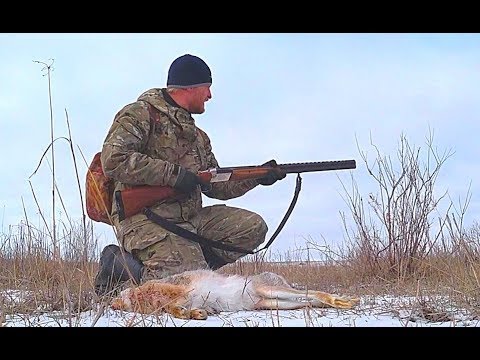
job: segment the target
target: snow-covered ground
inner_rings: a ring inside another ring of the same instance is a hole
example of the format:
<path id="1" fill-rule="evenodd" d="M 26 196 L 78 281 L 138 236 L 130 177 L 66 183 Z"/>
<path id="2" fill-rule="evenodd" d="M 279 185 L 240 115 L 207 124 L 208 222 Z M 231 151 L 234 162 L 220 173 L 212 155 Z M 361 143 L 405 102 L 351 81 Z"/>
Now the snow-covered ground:
<path id="1" fill-rule="evenodd" d="M 292 311 L 244 311 L 232 313 L 226 312 L 210 316 L 205 320 L 180 320 L 165 314 L 154 316 L 144 316 L 137 314 L 117 311 L 98 305 L 97 309 L 76 314 L 69 314 L 62 312 L 46 312 L 30 315 L 21 314 L 0 316 L 3 326 L 10 327 L 147 327 L 480 327 L 480 320 L 466 311 L 459 309 L 450 308 L 446 305 L 442 305 L 442 299 L 433 299 L 427 302 L 435 306 L 432 307 L 413 297 L 401 297 L 379 296 L 375 297 L 362 297 L 359 305 L 354 310 L 340 310 L 331 308 L 319 309 L 310 308 Z"/>

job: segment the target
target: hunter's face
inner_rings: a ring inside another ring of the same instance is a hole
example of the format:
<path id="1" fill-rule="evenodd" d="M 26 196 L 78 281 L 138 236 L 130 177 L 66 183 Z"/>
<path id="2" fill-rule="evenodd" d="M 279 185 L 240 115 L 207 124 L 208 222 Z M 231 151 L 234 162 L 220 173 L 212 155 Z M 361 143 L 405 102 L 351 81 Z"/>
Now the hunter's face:
<path id="1" fill-rule="evenodd" d="M 205 103 L 212 98 L 212 95 L 210 89 L 211 84 L 206 86 L 202 86 L 190 89 L 190 96 L 191 94 L 190 103 L 190 107 L 189 111 L 193 114 L 201 114 L 205 112 Z"/>

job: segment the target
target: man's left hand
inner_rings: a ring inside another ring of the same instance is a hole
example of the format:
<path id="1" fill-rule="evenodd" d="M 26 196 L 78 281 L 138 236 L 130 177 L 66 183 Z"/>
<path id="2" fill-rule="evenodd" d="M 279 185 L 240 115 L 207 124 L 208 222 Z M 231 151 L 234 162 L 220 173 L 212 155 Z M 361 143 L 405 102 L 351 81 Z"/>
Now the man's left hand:
<path id="1" fill-rule="evenodd" d="M 257 180 L 258 183 L 262 185 L 267 186 L 274 184 L 276 181 L 284 179 L 286 176 L 286 172 L 282 169 L 278 167 L 276 161 L 272 159 L 261 166 L 272 167 L 272 169 L 268 172 L 266 176 Z"/>

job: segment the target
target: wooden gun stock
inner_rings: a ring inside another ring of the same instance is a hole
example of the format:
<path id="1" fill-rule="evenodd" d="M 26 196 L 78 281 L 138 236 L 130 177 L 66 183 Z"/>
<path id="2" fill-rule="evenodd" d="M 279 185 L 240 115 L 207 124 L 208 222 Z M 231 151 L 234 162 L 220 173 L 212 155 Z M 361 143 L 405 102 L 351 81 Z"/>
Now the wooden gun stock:
<path id="1" fill-rule="evenodd" d="M 115 191 L 115 199 L 120 220 L 124 219 L 141 212 L 146 207 L 152 206 L 161 201 L 168 198 L 172 198 L 180 197 L 181 193 L 178 192 L 173 188 L 169 186 L 155 186 L 143 185 L 141 186 L 137 186 L 119 191 Z"/>
<path id="2" fill-rule="evenodd" d="M 180 199 L 186 195 L 179 192 L 173 188 L 168 186 L 155 186 L 143 185 L 130 188 L 120 191 L 116 191 L 115 196 L 118 211 L 120 219 L 125 219 L 140 212 L 146 207 L 152 206 L 161 201 L 167 199 Z M 197 174 L 201 182 L 205 183 L 209 183 L 229 181 L 237 181 L 251 179 L 258 179 L 266 176 L 273 166 L 248 166 L 217 168 L 201 171 Z M 298 163 L 284 164 L 279 164 L 276 166 L 281 168 L 287 173 L 297 173 L 323 171 L 350 169 L 356 168 L 355 160 L 340 160 L 338 161 L 329 161 Z"/>

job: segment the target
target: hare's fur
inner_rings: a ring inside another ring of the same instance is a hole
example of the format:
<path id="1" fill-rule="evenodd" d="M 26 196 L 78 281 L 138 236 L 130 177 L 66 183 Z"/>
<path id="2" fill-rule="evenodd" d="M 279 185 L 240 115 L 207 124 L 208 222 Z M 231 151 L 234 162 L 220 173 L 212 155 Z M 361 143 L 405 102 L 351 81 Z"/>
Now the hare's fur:
<path id="1" fill-rule="evenodd" d="M 291 287 L 283 277 L 277 274 L 266 272 L 251 276 L 228 275 L 209 270 L 194 270 L 157 280 L 150 280 L 139 286 L 125 289 L 113 300 L 111 305 L 113 309 L 137 312 L 147 314 L 166 312 L 178 318 L 187 319 L 206 319 L 208 315 L 226 311 L 273 309 L 299 309 L 305 307 L 331 307 L 343 309 L 349 309 L 356 305 L 360 299 L 354 298 L 347 298 L 319 291 L 307 290 L 298 290 Z"/>

